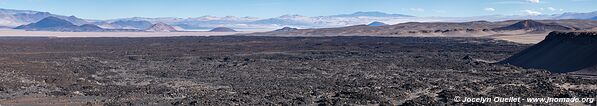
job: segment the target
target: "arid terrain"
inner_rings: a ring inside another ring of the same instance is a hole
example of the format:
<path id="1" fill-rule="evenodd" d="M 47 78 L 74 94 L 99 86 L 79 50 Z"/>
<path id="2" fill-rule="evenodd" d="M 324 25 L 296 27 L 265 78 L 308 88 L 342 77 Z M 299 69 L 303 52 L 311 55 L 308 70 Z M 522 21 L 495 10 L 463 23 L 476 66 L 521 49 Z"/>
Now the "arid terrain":
<path id="1" fill-rule="evenodd" d="M 597 93 L 597 79 L 591 76 L 551 73 L 545 70 L 525 69 L 509 65 L 493 63 L 507 58 L 532 45 L 484 38 L 434 37 L 276 37 L 227 36 L 214 36 L 210 37 L 166 37 L 144 38 L 88 38 L 0 37 L 0 101 L 0 105 L 176 105 L 408 105 L 505 105 L 505 103 L 460 103 L 453 100 L 456 96 L 465 97 L 594 97 Z M 564 103 L 550 103 L 545 105 L 579 105 Z M 519 103 L 523 104 L 544 104 L 542 103 Z"/>

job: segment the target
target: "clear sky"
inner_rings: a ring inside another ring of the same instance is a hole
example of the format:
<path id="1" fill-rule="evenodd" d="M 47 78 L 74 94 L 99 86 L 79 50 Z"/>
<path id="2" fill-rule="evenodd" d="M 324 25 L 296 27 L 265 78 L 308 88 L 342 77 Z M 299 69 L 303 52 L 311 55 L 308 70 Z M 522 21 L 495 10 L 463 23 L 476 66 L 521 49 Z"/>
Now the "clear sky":
<path id="1" fill-rule="evenodd" d="M 550 14 L 568 12 L 588 12 L 597 11 L 597 0 L 0 0 L 0 8 L 44 11 L 62 15 L 73 15 L 79 17 L 91 19 L 108 19 L 132 17 L 195 17 L 207 15 L 216 16 L 249 16 L 265 18 L 278 16 L 288 14 L 297 14 L 309 16 L 317 16 L 343 14 L 351 13 L 359 11 L 377 11 L 389 13 L 394 13 L 418 16 L 448 16 L 452 17 L 465 16 L 494 15 L 499 15 Z"/>

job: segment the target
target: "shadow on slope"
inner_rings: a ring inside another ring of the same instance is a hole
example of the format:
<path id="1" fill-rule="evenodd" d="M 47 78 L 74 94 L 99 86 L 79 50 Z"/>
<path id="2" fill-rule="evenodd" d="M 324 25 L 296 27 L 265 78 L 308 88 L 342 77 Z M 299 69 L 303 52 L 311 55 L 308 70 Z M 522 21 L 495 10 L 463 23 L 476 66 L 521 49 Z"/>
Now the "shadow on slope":
<path id="1" fill-rule="evenodd" d="M 517 54 L 499 63 L 510 64 L 526 68 L 531 68 L 544 69 L 548 70 L 552 72 L 560 73 L 573 72 L 577 71 L 582 70 L 587 74 L 597 74 L 595 68 L 586 70 L 586 68 L 595 67 L 597 63 L 597 32 L 551 32 L 543 41 Z"/>

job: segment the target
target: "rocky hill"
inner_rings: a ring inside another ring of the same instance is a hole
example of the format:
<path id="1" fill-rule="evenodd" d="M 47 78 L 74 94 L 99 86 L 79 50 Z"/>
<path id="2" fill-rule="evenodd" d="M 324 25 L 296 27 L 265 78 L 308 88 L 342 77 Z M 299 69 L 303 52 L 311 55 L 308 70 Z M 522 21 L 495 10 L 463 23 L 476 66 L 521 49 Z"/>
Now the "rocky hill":
<path id="1" fill-rule="evenodd" d="M 145 31 L 156 32 L 177 32 L 177 31 L 174 27 L 169 25 L 165 23 L 164 23 L 161 22 L 157 23 L 146 29 Z"/>
<path id="2" fill-rule="evenodd" d="M 526 68 L 546 69 L 547 70 L 558 73 L 572 72 L 588 74 L 597 74 L 597 55 L 594 53 L 597 53 L 597 32 L 551 32 L 546 38 L 545 40 L 502 61 L 499 63 L 509 64 Z"/>
<path id="3" fill-rule="evenodd" d="M 209 31 L 210 32 L 238 32 L 235 30 L 230 28 L 224 27 L 219 27 L 215 28 Z"/>

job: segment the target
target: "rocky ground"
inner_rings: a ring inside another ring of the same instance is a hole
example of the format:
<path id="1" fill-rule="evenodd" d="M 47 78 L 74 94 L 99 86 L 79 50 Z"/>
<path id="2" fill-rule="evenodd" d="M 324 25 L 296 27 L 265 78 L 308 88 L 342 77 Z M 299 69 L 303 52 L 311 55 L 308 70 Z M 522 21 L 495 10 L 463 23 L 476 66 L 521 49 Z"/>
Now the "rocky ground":
<path id="1" fill-rule="evenodd" d="M 229 36 L 225 37 L 176 37 L 154 38 L 30 38 L 0 37 L 0 105 L 235 105 L 497 105 L 504 105 L 497 103 L 460 103 L 453 100 L 456 96 L 465 97 L 594 97 L 597 93 L 597 79 L 587 76 L 550 73 L 543 70 L 524 69 L 508 65 L 492 64 L 530 46 L 528 45 L 481 38 L 441 38 L 385 37 L 250 37 Z M 562 105 L 575 105 L 563 103 Z"/>

